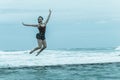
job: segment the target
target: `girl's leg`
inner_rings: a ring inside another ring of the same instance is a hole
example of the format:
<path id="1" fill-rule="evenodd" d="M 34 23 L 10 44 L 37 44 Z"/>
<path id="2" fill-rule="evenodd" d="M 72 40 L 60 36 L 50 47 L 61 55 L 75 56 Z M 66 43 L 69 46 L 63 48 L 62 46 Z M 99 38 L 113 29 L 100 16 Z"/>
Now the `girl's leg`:
<path id="1" fill-rule="evenodd" d="M 38 52 L 36 56 L 38 56 L 40 53 L 41 52 L 46 48 L 47 48 L 47 45 L 46 40 L 43 40 L 42 42 L 43 46 L 41 50 Z"/>
<path id="2" fill-rule="evenodd" d="M 42 40 L 37 39 L 38 45 L 38 47 L 34 48 L 31 52 L 30 50 L 30 54 L 31 54 L 35 51 L 39 49 L 41 49 L 42 45 Z"/>
<path id="3" fill-rule="evenodd" d="M 35 51 L 41 48 L 39 47 L 34 48 L 31 52 L 30 50 L 30 54 L 31 54 Z"/>

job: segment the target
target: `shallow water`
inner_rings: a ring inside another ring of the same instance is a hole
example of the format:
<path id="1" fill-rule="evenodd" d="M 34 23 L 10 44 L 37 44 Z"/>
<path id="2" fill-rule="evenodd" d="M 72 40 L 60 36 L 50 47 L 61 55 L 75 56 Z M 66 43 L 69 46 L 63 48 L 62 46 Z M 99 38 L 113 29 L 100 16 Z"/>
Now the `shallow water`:
<path id="1" fill-rule="evenodd" d="M 52 66 L 34 67 L 12 68 L 1 68 L 0 71 L 0 80 L 120 80 L 120 63 L 107 63 L 102 64 L 90 64 L 86 65 L 88 64 L 76 65 L 68 65 Z"/>

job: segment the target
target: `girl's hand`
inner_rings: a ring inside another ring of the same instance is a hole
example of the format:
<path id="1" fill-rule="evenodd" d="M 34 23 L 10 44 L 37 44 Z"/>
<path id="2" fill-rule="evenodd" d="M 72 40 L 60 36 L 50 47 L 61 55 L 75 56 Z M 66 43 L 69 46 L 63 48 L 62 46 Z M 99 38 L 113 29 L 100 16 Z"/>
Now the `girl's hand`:
<path id="1" fill-rule="evenodd" d="M 22 22 L 22 23 L 24 26 L 26 25 Z"/>

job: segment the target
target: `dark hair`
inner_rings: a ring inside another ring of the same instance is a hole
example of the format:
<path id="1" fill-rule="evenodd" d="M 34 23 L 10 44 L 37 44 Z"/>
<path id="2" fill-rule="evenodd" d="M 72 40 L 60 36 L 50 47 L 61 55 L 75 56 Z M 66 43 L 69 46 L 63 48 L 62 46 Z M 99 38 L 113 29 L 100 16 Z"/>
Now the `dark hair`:
<path id="1" fill-rule="evenodd" d="M 38 19 L 41 18 L 42 18 L 43 21 L 43 17 L 41 16 L 39 16 Z"/>

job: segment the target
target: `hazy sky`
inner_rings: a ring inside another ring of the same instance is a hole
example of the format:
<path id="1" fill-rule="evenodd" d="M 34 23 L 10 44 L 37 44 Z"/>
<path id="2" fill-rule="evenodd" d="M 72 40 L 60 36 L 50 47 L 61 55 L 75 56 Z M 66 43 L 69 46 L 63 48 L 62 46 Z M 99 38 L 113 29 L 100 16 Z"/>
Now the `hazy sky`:
<path id="1" fill-rule="evenodd" d="M 52 14 L 49 22 L 47 26 L 46 35 L 46 40 L 48 45 L 48 49 L 69 48 L 82 48 L 111 47 L 116 47 L 120 45 L 120 0 L 51 0 L 53 1 L 47 0 L 1 0 L 0 3 L 0 50 L 26 50 L 31 49 L 37 46 L 37 41 L 35 37 L 38 32 L 37 28 L 30 27 L 26 27 L 21 24 L 22 22 L 26 23 L 37 24 L 37 19 L 39 15 L 43 16 L 46 19 L 48 15 L 48 10 L 52 8 Z"/>

